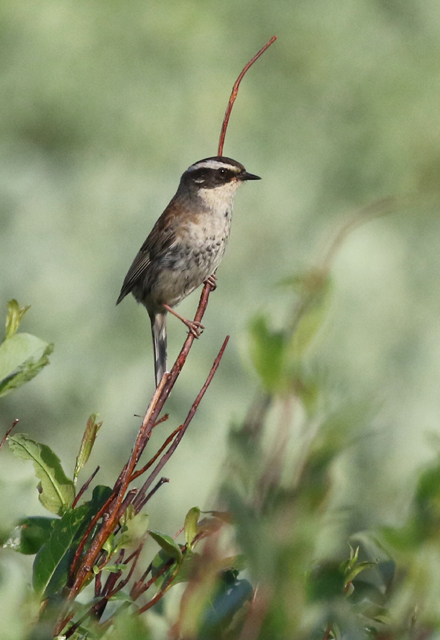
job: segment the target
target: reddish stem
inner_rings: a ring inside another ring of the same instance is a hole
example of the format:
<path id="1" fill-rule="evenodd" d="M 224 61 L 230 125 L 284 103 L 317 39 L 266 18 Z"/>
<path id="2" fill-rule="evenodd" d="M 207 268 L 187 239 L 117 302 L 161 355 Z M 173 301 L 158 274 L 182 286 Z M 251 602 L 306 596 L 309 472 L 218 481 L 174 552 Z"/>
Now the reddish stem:
<path id="1" fill-rule="evenodd" d="M 256 61 L 277 38 L 277 36 L 273 36 L 244 67 L 237 79 L 233 87 L 225 114 L 220 135 L 218 149 L 218 156 L 222 156 L 226 132 L 232 109 L 237 96 L 240 84 L 244 76 L 250 68 Z"/>
<path id="2" fill-rule="evenodd" d="M 203 397 L 212 380 L 219 365 L 225 349 L 229 340 L 229 336 L 227 336 L 216 358 L 209 374 L 202 388 L 196 398 L 181 429 L 166 453 L 163 456 L 153 471 L 144 483 L 133 502 L 134 507 L 137 513 L 144 503 L 144 497 L 147 490 L 155 478 L 174 452 L 184 435 L 187 428 L 192 420 Z"/>
<path id="3" fill-rule="evenodd" d="M 93 529 L 99 520 L 104 514 L 114 500 L 115 496 L 113 492 L 98 512 L 93 518 L 83 536 L 79 544 L 74 556 L 70 570 L 70 581 L 72 582 L 77 565 L 80 557 L 83 551 L 86 544 L 88 538 Z"/>
<path id="4" fill-rule="evenodd" d="M 140 503 L 137 509 L 136 508 L 136 513 L 140 513 L 139 512 L 158 490 L 162 485 L 169 482 L 169 479 L 165 477 L 162 477 L 156 484 L 153 488 L 145 497 Z"/>
<path id="5" fill-rule="evenodd" d="M 19 421 L 19 419 L 15 419 L 11 426 L 6 432 L 0 444 L 0 450 L 4 445 L 7 440 L 8 436 L 10 435 L 12 431 L 18 423 Z"/>
<path id="6" fill-rule="evenodd" d="M 100 466 L 98 466 L 95 470 L 90 477 L 81 488 L 79 491 L 72 504 L 72 509 L 75 508 L 79 501 L 82 496 L 85 492 L 89 486 L 91 482 L 99 471 L 100 470 Z"/>
<path id="7" fill-rule="evenodd" d="M 127 559 L 124 564 L 128 565 L 133 559 L 132 564 L 128 573 L 126 577 L 117 584 L 111 592 L 106 595 L 107 599 L 113 596 L 123 588 L 124 588 L 131 578 L 133 574 L 148 535 L 146 534 L 136 550 Z"/>
<path id="8" fill-rule="evenodd" d="M 132 481 L 147 471 L 154 463 L 164 450 L 170 443 L 179 432 L 182 428 L 183 425 L 179 425 L 179 427 L 172 432 L 161 447 L 149 462 L 144 465 L 141 469 L 132 474 L 130 481 Z"/>
<path id="9" fill-rule="evenodd" d="M 157 427 L 160 424 L 168 420 L 169 416 L 169 414 L 165 414 L 153 425 L 153 429 Z"/>
<path id="10" fill-rule="evenodd" d="M 138 615 L 145 612 L 157 603 L 165 594 L 174 578 L 174 573 L 165 583 L 162 587 L 148 603 L 136 611 Z M 156 580 L 156 575 L 155 578 Z"/>
<path id="11" fill-rule="evenodd" d="M 152 430 L 157 422 L 161 411 L 175 384 L 188 355 L 194 340 L 193 334 L 189 333 L 178 357 L 170 372 L 163 377 L 153 396 L 144 418 L 129 459 L 116 482 L 112 494 L 104 506 L 94 518 L 83 537 L 75 555 L 71 570 L 72 584 L 65 601 L 65 605 L 54 629 L 54 634 L 59 636 L 67 621 L 68 617 L 67 613 L 69 605 L 75 598 L 85 583 L 98 557 L 103 545 L 118 525 L 118 517 L 136 465 L 149 440 Z M 195 322 L 201 322 L 206 309 L 211 289 L 211 285 L 208 281 L 203 288 L 195 318 Z M 79 561 L 91 531 L 95 525 L 102 516 L 104 516 L 102 525 L 80 562 Z M 159 464 L 156 472 L 150 476 L 152 481 L 164 464 Z M 112 504 L 111 510 L 107 509 Z"/>
<path id="12" fill-rule="evenodd" d="M 330 624 L 327 628 L 324 635 L 323 640 L 328 640 L 330 636 L 330 634 L 332 630 L 332 625 Z"/>
<path id="13" fill-rule="evenodd" d="M 172 558 L 161 567 L 161 568 L 146 584 L 142 584 L 143 580 L 148 574 L 151 569 L 151 563 L 143 575 L 141 579 L 133 586 L 130 592 L 130 595 L 133 600 L 135 600 L 148 590 L 152 585 L 175 561 Z"/>

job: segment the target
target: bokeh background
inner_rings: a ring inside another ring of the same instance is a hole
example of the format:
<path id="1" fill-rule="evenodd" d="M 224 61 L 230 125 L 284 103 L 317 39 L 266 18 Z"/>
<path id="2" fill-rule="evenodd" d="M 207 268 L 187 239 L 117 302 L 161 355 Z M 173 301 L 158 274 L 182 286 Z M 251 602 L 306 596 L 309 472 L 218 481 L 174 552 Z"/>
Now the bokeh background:
<path id="1" fill-rule="evenodd" d="M 219 131 L 232 84 L 245 62 L 275 33 L 279 39 L 246 75 L 231 118 L 224 152 L 263 178 L 237 194 L 232 236 L 205 319 L 206 331 L 193 350 L 169 406 L 171 418 L 155 442 L 183 419 L 227 333 L 232 339 L 214 382 L 166 475 L 171 479 L 150 504 L 155 520 L 151 527 L 174 533 L 190 506 L 210 507 L 224 458 L 229 426 L 242 420 L 258 382 L 248 358 L 247 329 L 253 315 L 264 312 L 275 326 L 283 322 L 292 300 L 276 283 L 317 263 L 324 246 L 353 211 L 387 195 L 403 198 L 391 214 L 357 229 L 342 246 L 333 266 L 334 295 L 329 319 L 314 349 L 313 358 L 325 381 L 328 406 L 357 401 L 369 407 L 365 428 L 340 469 L 347 479 L 342 502 L 358 504 L 359 527 L 399 519 L 411 495 L 414 470 L 438 452 L 440 401 L 440 188 L 440 4 L 434 0 L 241 0 L 131 1 L 3 0 L 0 7 L 0 306 L 5 316 L 9 298 L 31 306 L 21 329 L 56 345 L 50 364 L 34 381 L 1 401 L 0 426 L 2 432 L 18 417 L 20 430 L 52 446 L 70 473 L 88 415 L 96 411 L 104 423 L 88 469 L 101 465 L 100 482 L 111 483 L 127 455 L 154 385 L 148 315 L 130 298 L 115 307 L 122 280 L 138 248 L 175 191 L 181 173 L 197 159 L 216 154 Z M 0 513 L 4 529 L 21 516 L 43 513 L 37 501 L 31 465 L 18 463 L 2 450 L 0 466 Z M 180 322 L 169 320 L 170 359 L 177 354 L 186 333 Z M 189 317 L 198 302 L 195 294 L 179 307 Z M 16 569 L 11 551 L 4 560 Z"/>

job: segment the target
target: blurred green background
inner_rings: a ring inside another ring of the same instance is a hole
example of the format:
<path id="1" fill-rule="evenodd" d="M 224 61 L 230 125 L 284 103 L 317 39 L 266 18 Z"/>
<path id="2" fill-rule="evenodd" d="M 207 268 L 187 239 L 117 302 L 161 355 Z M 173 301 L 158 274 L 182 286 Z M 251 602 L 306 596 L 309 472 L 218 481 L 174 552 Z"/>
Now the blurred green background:
<path id="1" fill-rule="evenodd" d="M 398 519 L 411 494 L 412 472 L 436 450 L 432 434 L 439 434 L 440 394 L 440 233 L 439 204 L 440 148 L 440 4 L 432 0 L 273 0 L 126 2 L 114 0 L 44 0 L 38 2 L 3 0 L 0 7 L 0 254 L 1 266 L 0 299 L 4 317 L 9 298 L 31 306 L 21 329 L 56 344 L 50 365 L 33 382 L 1 401 L 0 428 L 3 433 L 15 417 L 20 419 L 18 430 L 52 446 L 70 473 L 88 415 L 97 411 L 104 422 L 88 470 L 101 463 L 100 482 L 112 483 L 129 450 L 153 388 L 153 362 L 148 315 L 131 297 L 115 308 L 122 280 L 137 250 L 175 191 L 182 172 L 197 159 L 216 154 L 219 131 L 232 84 L 246 61 L 275 33 L 279 38 L 246 76 L 232 114 L 224 151 L 264 179 L 238 192 L 230 246 L 218 274 L 219 287 L 211 298 L 202 339 L 196 344 L 168 407 L 172 418 L 155 437 L 157 443 L 184 418 L 226 334 L 232 336 L 219 372 L 178 452 L 165 471 L 170 481 L 151 502 L 156 528 L 174 532 L 191 506 L 210 507 L 225 452 L 228 427 L 243 418 L 257 383 L 247 357 L 247 326 L 253 315 L 264 311 L 275 325 L 284 321 L 291 300 L 277 282 L 316 263 L 323 249 L 350 213 L 384 195 L 409 196 L 404 207 L 353 232 L 340 251 L 334 265 L 334 297 L 329 319 L 312 356 L 325 381 L 327 407 L 349 402 L 369 403 L 368 425 L 340 468 L 348 479 L 341 503 L 359 503 L 358 527 Z M 21 516 L 43 513 L 36 496 L 32 466 L 19 463 L 2 450 L 0 469 L 0 513 L 4 529 Z M 170 360 L 176 355 L 186 333 L 180 322 L 169 319 Z M 192 315 L 198 299 L 195 293 L 178 308 L 186 316 Z"/>

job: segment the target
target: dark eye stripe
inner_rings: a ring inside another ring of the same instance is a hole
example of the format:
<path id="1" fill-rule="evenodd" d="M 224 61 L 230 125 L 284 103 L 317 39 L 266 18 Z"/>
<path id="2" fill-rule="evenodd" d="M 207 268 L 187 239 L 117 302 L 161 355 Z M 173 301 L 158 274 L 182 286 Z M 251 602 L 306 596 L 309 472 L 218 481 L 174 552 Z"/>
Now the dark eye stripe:
<path id="1" fill-rule="evenodd" d="M 219 175 L 220 180 L 225 182 L 229 181 L 235 176 L 235 172 L 232 171 L 225 168 L 222 168 L 217 171 L 218 177 Z"/>
<path id="2" fill-rule="evenodd" d="M 204 168 L 200 168 L 202 169 L 198 169 L 191 171 L 190 176 L 194 181 L 201 181 L 206 179 L 208 171 Z"/>
<path id="3" fill-rule="evenodd" d="M 214 168 L 202 167 L 192 169 L 184 174 L 183 179 L 189 179 L 193 184 L 195 183 L 200 188 L 215 188 L 226 184 L 236 177 L 238 172 L 236 170 L 226 167 Z"/>

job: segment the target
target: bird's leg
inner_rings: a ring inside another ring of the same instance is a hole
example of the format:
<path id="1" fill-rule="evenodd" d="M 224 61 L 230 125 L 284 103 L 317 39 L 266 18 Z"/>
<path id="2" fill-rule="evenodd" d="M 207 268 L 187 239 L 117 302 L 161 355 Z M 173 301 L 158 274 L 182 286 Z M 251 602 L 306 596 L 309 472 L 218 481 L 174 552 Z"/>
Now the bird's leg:
<path id="1" fill-rule="evenodd" d="M 195 338 L 199 338 L 201 334 L 204 329 L 204 327 L 200 322 L 196 321 L 189 320 L 185 318 L 179 314 L 172 308 L 166 304 L 162 304 L 164 309 L 172 314 L 183 322 L 188 328 L 190 332 Z"/>
<path id="2" fill-rule="evenodd" d="M 205 281 L 206 284 L 207 282 L 210 286 L 212 292 L 213 291 L 217 288 L 217 285 L 216 274 L 214 273 L 208 277 Z"/>

